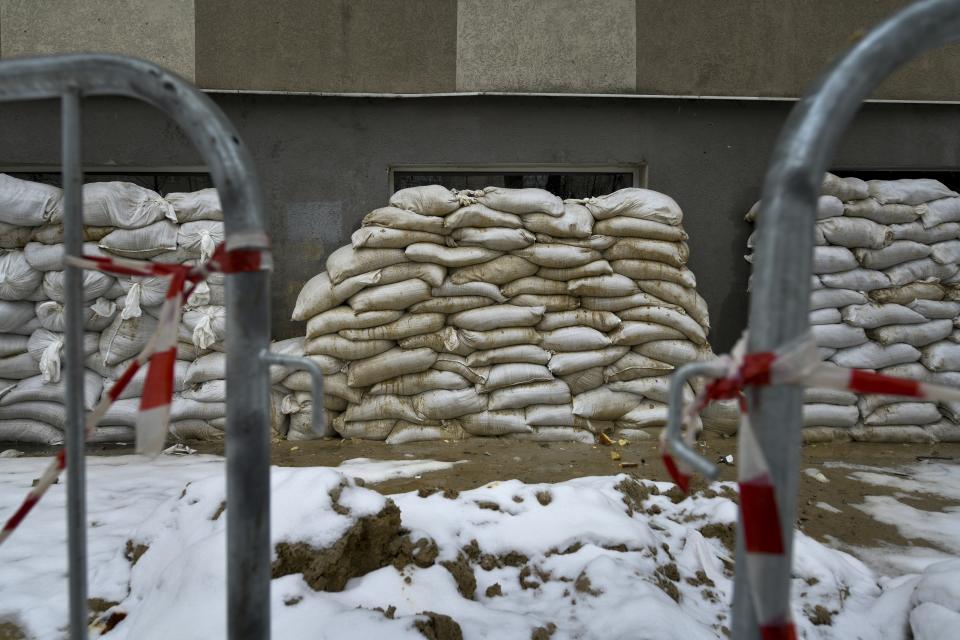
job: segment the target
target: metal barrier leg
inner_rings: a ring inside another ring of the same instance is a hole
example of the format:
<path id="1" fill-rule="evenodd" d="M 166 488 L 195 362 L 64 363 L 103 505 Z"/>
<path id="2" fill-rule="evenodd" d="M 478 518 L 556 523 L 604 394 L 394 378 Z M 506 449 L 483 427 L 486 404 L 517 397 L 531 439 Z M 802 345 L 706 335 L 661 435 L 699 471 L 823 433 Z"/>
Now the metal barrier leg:
<path id="1" fill-rule="evenodd" d="M 85 440 L 83 378 L 84 361 L 83 352 L 83 272 L 78 267 L 67 265 L 65 269 L 65 299 L 66 327 L 63 351 L 65 356 L 66 404 L 65 441 L 66 445 L 68 562 L 69 570 L 69 628 L 71 640 L 87 639 L 87 581 L 85 479 Z M 79 256 L 82 252 L 83 225 L 82 194 L 83 176 L 81 150 L 80 91 L 74 88 L 65 92 L 61 99 L 62 155 L 62 173 L 64 193 L 64 230 L 66 255 Z"/>

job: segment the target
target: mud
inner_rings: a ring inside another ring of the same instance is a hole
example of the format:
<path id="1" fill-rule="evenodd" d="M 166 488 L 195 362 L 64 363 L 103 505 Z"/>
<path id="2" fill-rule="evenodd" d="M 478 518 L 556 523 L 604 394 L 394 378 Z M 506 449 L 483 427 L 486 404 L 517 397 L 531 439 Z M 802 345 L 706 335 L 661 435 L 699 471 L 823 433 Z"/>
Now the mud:
<path id="1" fill-rule="evenodd" d="M 462 631 L 458 623 L 448 616 L 430 611 L 425 611 L 419 615 L 426 616 L 427 620 L 416 620 L 415 625 L 422 635 L 429 640 L 462 640 L 463 636 Z"/>

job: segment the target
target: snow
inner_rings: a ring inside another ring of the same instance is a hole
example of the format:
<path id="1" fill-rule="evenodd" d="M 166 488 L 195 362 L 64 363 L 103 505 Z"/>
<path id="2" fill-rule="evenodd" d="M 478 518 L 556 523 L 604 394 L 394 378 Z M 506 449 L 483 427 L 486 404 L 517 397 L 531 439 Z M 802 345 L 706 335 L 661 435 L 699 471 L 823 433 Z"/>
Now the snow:
<path id="1" fill-rule="evenodd" d="M 815 506 L 831 513 L 843 513 L 839 508 L 834 507 L 828 503 L 820 501 L 822 502 L 817 502 Z"/>

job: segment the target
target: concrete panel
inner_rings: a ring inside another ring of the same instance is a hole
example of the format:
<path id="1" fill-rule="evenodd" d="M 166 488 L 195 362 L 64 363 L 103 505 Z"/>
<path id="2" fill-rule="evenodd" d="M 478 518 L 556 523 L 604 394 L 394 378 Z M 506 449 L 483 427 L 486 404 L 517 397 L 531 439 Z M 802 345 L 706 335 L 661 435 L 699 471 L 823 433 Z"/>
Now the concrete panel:
<path id="1" fill-rule="evenodd" d="M 833 58 L 851 45 L 855 39 L 891 14 L 909 4 L 910 0 L 859 0 L 840 2 L 830 0 L 637 0 L 637 92 L 654 94 L 740 96 L 799 96 Z M 911 100 L 960 100 L 960 47 L 955 46 L 929 54 L 904 68 L 880 88 L 875 97 Z"/>
<path id="2" fill-rule="evenodd" d="M 197 79 L 201 88 L 345 92 L 447 92 L 455 89 L 456 0 L 286 0 L 282 2 L 265 2 L 261 0 L 200 0 L 197 4 Z"/>
<path id="3" fill-rule="evenodd" d="M 63 0 L 0 0 L 0 58 L 8 57 L 76 52 L 96 52 L 125 54 L 150 60 L 176 72 L 190 80 L 194 80 L 194 0 L 99 0 L 95 1 Z"/>
<path id="4" fill-rule="evenodd" d="M 364 214 L 384 204 L 389 197 L 388 168 L 400 164 L 462 165 L 507 163 L 616 165 L 648 162 L 650 186 L 674 196 L 684 210 L 691 251 L 690 265 L 709 306 L 713 327 L 710 337 L 717 351 L 727 350 L 744 329 L 747 315 L 746 281 L 750 266 L 742 258 L 751 228 L 742 215 L 758 197 L 770 149 L 791 105 L 776 102 L 507 97 L 464 97 L 397 100 L 295 96 L 217 95 L 216 99 L 236 125 L 252 151 L 263 187 L 275 253 L 272 302 L 274 334 L 278 339 L 304 333 L 305 324 L 288 320 L 301 284 L 324 268 L 325 256 L 347 242 Z M 842 169 L 954 169 L 960 165 L 960 138 L 943 134 L 956 128 L 960 105 L 873 104 L 861 110 L 833 165 Z M 153 109 L 127 100 L 91 99 L 85 110 L 84 158 L 92 165 L 139 166 L 199 165 L 199 160 L 183 137 Z M 59 164 L 55 103 L 0 105 L 0 165 Z"/>
<path id="5" fill-rule="evenodd" d="M 462 91 L 505 91 L 603 93 L 633 93 L 636 81 L 636 41 L 635 0 L 459 0 L 457 21 L 457 90 Z"/>

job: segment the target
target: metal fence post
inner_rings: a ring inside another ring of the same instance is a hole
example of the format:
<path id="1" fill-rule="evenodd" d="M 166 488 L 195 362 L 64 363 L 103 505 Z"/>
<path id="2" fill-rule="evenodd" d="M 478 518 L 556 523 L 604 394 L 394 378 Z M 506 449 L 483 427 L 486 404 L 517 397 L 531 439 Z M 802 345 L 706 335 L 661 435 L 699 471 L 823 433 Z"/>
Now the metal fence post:
<path id="1" fill-rule="evenodd" d="M 810 277 L 813 247 L 812 230 L 822 179 L 842 135 L 862 103 L 880 82 L 902 64 L 931 49 L 960 40 L 960 3 L 956 0 L 922 0 L 887 19 L 834 62 L 793 109 L 778 139 L 764 184 L 754 264 L 754 291 L 751 297 L 749 352 L 773 350 L 803 333 L 808 327 Z M 793 537 L 801 438 L 801 388 L 794 386 L 778 385 L 749 390 L 750 419 L 773 476 L 786 552 L 783 561 L 771 564 L 761 577 L 763 585 L 750 585 L 746 571 L 738 570 L 735 577 L 732 638 L 760 640 L 761 634 L 751 596 L 751 587 L 776 610 L 789 611 Z M 737 568 L 745 566 L 743 538 L 738 527 Z"/>

